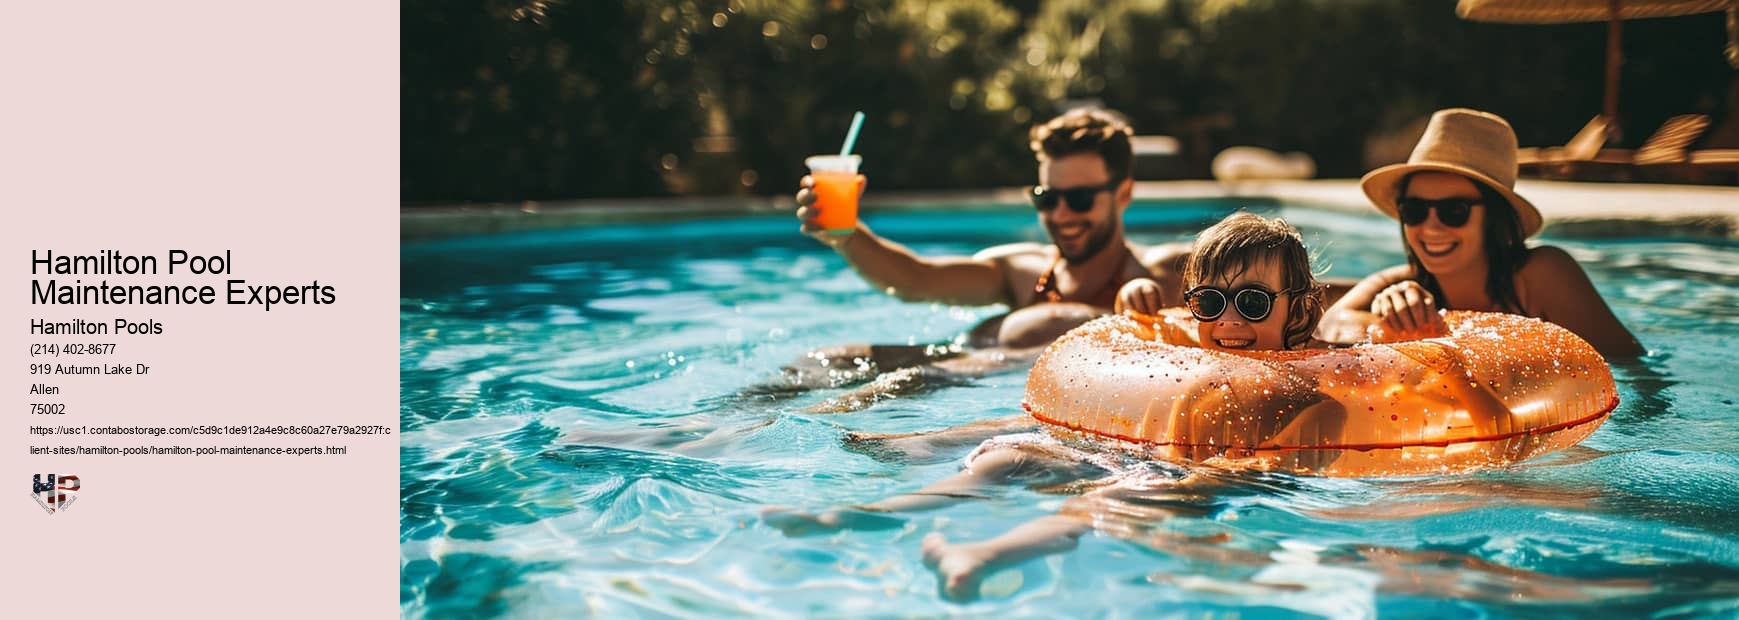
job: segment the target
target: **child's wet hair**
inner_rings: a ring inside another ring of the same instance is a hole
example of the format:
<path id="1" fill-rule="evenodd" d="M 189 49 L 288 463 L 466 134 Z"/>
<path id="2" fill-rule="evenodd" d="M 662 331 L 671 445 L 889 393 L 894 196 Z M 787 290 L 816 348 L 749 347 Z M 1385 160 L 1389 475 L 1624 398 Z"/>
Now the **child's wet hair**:
<path id="1" fill-rule="evenodd" d="M 1322 287 L 1312 269 L 1308 251 L 1298 230 L 1281 219 L 1264 217 L 1240 210 L 1199 233 L 1185 264 L 1183 280 L 1186 289 L 1201 285 L 1216 277 L 1234 280 L 1254 267 L 1272 261 L 1280 270 L 1282 285 L 1291 298 L 1284 328 L 1286 348 L 1293 349 L 1308 342 L 1324 312 Z"/>

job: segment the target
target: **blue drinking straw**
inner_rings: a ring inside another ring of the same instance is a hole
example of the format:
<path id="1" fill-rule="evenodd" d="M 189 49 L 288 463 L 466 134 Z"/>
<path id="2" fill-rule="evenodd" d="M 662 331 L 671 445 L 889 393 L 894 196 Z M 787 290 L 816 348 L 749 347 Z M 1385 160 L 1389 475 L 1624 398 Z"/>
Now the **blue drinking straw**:
<path id="1" fill-rule="evenodd" d="M 851 125 L 840 152 L 840 156 L 845 156 L 850 154 L 855 144 L 865 117 L 861 111 L 857 111 L 854 115 Z"/>

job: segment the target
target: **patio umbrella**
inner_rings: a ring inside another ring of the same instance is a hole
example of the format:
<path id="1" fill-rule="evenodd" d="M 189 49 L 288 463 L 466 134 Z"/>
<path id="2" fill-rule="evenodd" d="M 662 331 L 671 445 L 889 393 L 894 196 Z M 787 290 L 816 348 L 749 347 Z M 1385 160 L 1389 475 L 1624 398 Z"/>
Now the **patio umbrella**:
<path id="1" fill-rule="evenodd" d="M 1732 66 L 1739 67 L 1739 0 L 1459 0 L 1456 8 L 1457 16 L 1474 21 L 1506 23 L 1559 24 L 1607 21 L 1608 34 L 1603 112 L 1610 119 L 1616 120 L 1619 71 L 1621 64 L 1621 20 L 1679 16 L 1726 11 L 1729 40 L 1726 50 L 1727 59 Z"/>

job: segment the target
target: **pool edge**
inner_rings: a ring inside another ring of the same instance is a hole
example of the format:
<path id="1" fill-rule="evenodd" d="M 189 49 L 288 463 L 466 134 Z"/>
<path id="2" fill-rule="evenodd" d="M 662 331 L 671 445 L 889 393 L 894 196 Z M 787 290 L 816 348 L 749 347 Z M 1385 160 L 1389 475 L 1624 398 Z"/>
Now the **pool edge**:
<path id="1" fill-rule="evenodd" d="M 1739 188 L 1670 185 L 1574 183 L 1523 179 L 1516 189 L 1542 210 L 1550 235 L 1586 238 L 1681 236 L 1709 239 L 1739 239 Z M 796 208 L 791 195 L 595 199 L 497 204 L 401 207 L 400 242 L 635 222 L 724 217 L 789 212 Z M 1153 181 L 1136 183 L 1136 200 L 1204 199 L 1221 200 L 1245 198 L 1268 200 L 1345 212 L 1366 213 L 1372 212 L 1355 179 L 1297 181 L 1250 181 L 1228 184 L 1206 181 Z M 936 192 L 887 192 L 864 196 L 864 207 L 875 209 L 914 209 L 945 205 L 977 209 L 1022 208 L 1021 188 Z"/>

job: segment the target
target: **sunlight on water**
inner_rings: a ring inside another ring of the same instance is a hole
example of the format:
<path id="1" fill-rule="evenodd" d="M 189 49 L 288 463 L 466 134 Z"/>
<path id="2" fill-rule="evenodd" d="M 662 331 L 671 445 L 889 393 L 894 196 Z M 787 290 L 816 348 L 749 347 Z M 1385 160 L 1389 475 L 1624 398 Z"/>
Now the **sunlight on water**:
<path id="1" fill-rule="evenodd" d="M 802 412 L 840 391 L 744 395 L 810 349 L 848 342 L 919 344 L 946 342 L 999 309 L 903 303 L 872 289 L 831 252 L 798 234 L 789 216 L 587 227 L 587 229 L 407 245 L 401 253 L 401 605 L 413 616 L 625 617 L 973 615 L 1237 617 L 1715 616 L 1739 613 L 1739 408 L 1728 361 L 1739 346 L 1739 246 L 1678 240 L 1600 242 L 1548 239 L 1572 252 L 1652 355 L 1615 366 L 1622 404 L 1585 444 L 1504 470 L 1459 476 L 1357 480 L 1205 472 L 1187 485 L 1161 482 L 1151 503 L 1124 507 L 1071 552 L 1019 565 L 988 578 L 976 603 L 948 603 L 920 558 L 919 541 L 934 531 L 956 541 L 980 540 L 1062 507 L 1069 494 L 1014 487 L 985 500 L 903 518 L 886 529 L 792 538 L 762 523 L 761 510 L 774 505 L 817 510 L 914 490 L 954 473 L 971 445 L 907 459 L 847 447 L 844 431 L 913 432 L 1022 413 L 1023 372 L 1004 373 L 835 416 Z M 1392 221 L 1376 217 L 1268 205 L 1254 209 L 1298 224 L 1330 276 L 1355 277 L 1402 260 Z M 965 254 L 996 243 L 1043 239 L 1029 212 L 981 210 L 874 215 L 871 225 L 920 252 Z M 1144 243 L 1186 239 L 1233 205 L 1147 205 L 1130 211 L 1131 236 Z"/>

